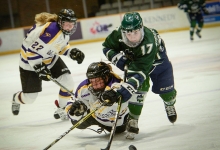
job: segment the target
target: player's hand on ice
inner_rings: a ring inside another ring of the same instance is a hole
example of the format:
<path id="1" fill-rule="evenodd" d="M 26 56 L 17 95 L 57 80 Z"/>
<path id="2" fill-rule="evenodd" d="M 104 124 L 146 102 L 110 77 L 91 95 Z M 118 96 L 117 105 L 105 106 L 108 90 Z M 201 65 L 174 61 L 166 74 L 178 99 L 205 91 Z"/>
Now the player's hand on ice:
<path id="1" fill-rule="evenodd" d="M 69 108 L 69 113 L 71 116 L 75 116 L 73 115 L 78 116 L 82 116 L 87 110 L 87 106 L 81 101 L 76 100 L 72 105 L 70 109 Z"/>
<path id="2" fill-rule="evenodd" d="M 111 106 L 116 102 L 118 102 L 121 97 L 121 95 L 117 92 L 112 89 L 110 90 L 105 91 L 101 94 L 100 98 L 101 102 L 105 102 L 103 101 L 108 100 L 110 101 L 104 106 Z"/>
<path id="3" fill-rule="evenodd" d="M 47 78 L 47 76 L 51 76 L 51 72 L 50 71 L 44 63 L 40 63 L 42 64 L 38 64 L 34 66 L 35 72 L 38 74 L 39 78 L 45 81 L 49 81 L 51 80 Z"/>
<path id="4" fill-rule="evenodd" d="M 81 64 L 83 61 L 85 57 L 84 53 L 78 49 L 77 48 L 73 48 L 70 52 L 70 58 L 77 61 L 78 64 Z"/>

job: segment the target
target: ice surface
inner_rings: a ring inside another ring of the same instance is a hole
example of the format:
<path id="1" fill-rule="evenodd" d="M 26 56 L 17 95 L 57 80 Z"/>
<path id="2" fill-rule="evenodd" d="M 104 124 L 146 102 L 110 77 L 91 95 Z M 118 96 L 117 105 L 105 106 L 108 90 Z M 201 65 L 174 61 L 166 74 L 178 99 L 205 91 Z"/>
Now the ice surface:
<path id="1" fill-rule="evenodd" d="M 214 27 L 212 28 L 205 28 L 202 32 L 202 40 L 195 36 L 193 43 L 189 39 L 189 31 L 162 33 L 161 36 L 165 41 L 169 57 L 173 64 L 175 80 L 175 85 L 178 93 L 177 100 L 175 107 L 178 115 L 178 119 L 174 125 L 169 122 L 167 118 L 163 103 L 159 96 L 150 92 L 148 93 L 139 123 L 140 132 L 134 140 L 125 140 L 124 133 L 115 136 L 111 146 L 111 150 L 127 150 L 130 144 L 134 144 L 138 150 L 220 150 L 220 33 L 220 27 Z M 12 95 L 21 89 L 18 64 L 19 54 L 0 56 L 0 129 L 0 150 L 37 150 L 45 148 L 71 127 L 70 121 L 63 122 L 52 117 L 55 110 L 54 100 L 57 99 L 59 88 L 54 82 L 43 82 L 43 90 L 33 104 L 21 105 L 19 116 L 14 116 L 11 112 L 11 105 Z M 101 148 L 105 148 L 109 138 L 109 134 L 98 134 L 90 130 L 82 130 L 74 129 L 49 149 L 58 150 L 66 149 L 81 150 L 85 150 L 85 145 L 90 144 Z M 78 48 L 85 52 L 85 61 L 80 65 L 67 58 L 62 57 L 65 62 L 71 71 L 75 82 L 75 87 L 86 77 L 85 74 L 87 68 L 90 63 L 101 60 L 105 61 L 106 59 L 102 53 L 102 42 L 92 43 L 72 46 Z M 116 67 L 112 68 L 122 77 L 124 72 L 119 71 Z"/>

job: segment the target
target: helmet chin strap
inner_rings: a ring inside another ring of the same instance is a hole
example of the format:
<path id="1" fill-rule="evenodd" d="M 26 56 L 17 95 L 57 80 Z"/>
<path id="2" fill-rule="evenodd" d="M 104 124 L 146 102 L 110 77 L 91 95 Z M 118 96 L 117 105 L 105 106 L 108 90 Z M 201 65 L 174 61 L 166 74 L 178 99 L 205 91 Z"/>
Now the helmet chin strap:
<path id="1" fill-rule="evenodd" d="M 135 43 L 132 42 L 128 40 L 128 39 L 123 31 L 121 29 L 122 39 L 118 40 L 121 42 L 124 42 L 127 46 L 132 47 L 137 47 L 142 41 L 144 37 L 144 32 L 143 28 L 144 27 L 140 28 L 141 34 L 142 35 L 139 41 Z"/>

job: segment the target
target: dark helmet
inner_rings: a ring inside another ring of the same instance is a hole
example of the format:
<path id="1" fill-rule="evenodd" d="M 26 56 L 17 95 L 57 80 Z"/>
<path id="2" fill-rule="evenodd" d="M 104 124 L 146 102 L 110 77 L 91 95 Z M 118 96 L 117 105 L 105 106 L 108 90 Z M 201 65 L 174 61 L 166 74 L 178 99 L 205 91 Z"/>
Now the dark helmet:
<path id="1" fill-rule="evenodd" d="M 59 12 L 58 17 L 58 23 L 60 27 L 60 28 L 64 34 L 68 35 L 72 35 L 76 30 L 77 26 L 77 22 L 76 24 L 77 19 L 75 14 L 73 10 L 69 9 L 63 9 Z M 64 30 L 62 27 L 63 22 L 66 22 L 64 21 L 69 22 L 73 22 L 74 24 L 74 26 L 72 30 L 70 31 Z"/>
<path id="2" fill-rule="evenodd" d="M 90 64 L 87 70 L 87 71 L 86 75 L 88 79 L 96 78 L 98 77 L 102 77 L 104 80 L 105 78 L 110 76 L 110 69 L 108 65 L 109 64 L 107 64 L 103 62 L 95 62 L 91 64 Z"/>
<path id="3" fill-rule="evenodd" d="M 111 76 L 111 72 L 110 74 L 111 69 L 110 68 L 106 63 L 102 62 L 95 62 L 91 64 L 90 64 L 87 70 L 87 71 L 86 75 L 88 79 L 99 78 L 99 77 L 103 79 L 104 81 L 105 87 L 107 84 L 108 80 Z M 93 85 L 88 87 L 89 90 L 93 95 L 98 97 L 104 90 L 106 88 L 104 87 L 100 89 L 95 89 L 94 90 Z"/>
<path id="4" fill-rule="evenodd" d="M 121 29 L 124 31 L 130 31 L 139 29 L 143 27 L 143 24 L 142 19 L 139 13 L 137 12 L 128 12 L 130 13 L 126 13 L 123 18 L 121 24 Z"/>

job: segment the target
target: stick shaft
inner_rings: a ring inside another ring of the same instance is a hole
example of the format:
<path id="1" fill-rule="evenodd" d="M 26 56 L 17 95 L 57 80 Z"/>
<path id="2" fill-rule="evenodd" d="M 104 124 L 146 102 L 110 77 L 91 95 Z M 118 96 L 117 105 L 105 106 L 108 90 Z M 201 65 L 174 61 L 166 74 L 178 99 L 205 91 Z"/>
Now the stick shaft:
<path id="1" fill-rule="evenodd" d="M 55 79 L 48 75 L 47 78 L 54 82 L 55 83 L 59 86 L 64 89 L 70 94 L 73 96 L 74 96 L 74 93 L 73 93 L 65 87 Z"/>
<path id="2" fill-rule="evenodd" d="M 43 150 L 45 150 L 49 149 L 51 147 L 66 135 L 72 130 L 76 128 L 77 127 L 86 120 L 96 111 L 103 106 L 109 102 L 107 99 L 104 103 L 101 103 L 103 104 L 97 107 L 88 114 L 82 118 L 74 125 L 60 136 L 54 141 Z"/>
<path id="3" fill-rule="evenodd" d="M 111 146 L 112 141 L 114 136 L 117 124 L 118 118 L 119 118 L 119 114 L 121 109 L 121 102 L 122 104 L 121 100 L 122 102 L 121 97 L 118 102 L 118 105 L 115 117 L 115 122 L 114 123 L 111 131 L 109 140 L 106 148 L 104 149 L 100 149 L 103 150 L 109 150 Z M 124 70 L 124 82 L 126 82 L 127 70 L 128 69 L 127 65 L 125 65 Z"/>

